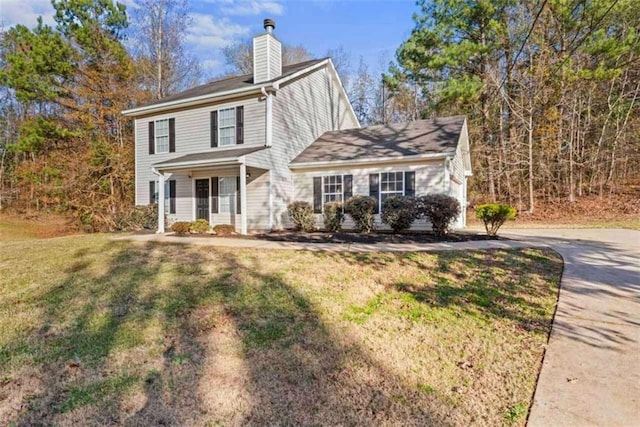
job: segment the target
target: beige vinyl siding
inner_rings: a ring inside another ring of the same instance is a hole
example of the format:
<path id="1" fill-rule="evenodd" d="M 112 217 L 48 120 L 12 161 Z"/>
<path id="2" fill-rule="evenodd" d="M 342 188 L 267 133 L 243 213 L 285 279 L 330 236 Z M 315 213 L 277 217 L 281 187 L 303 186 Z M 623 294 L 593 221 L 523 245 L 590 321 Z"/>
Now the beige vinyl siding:
<path id="1" fill-rule="evenodd" d="M 253 68 L 256 82 L 261 82 L 269 80 L 269 64 L 267 54 L 269 47 L 269 35 L 264 34 L 254 38 L 253 45 L 253 56 L 254 66 Z"/>
<path id="2" fill-rule="evenodd" d="M 244 147 L 251 145 L 258 145 L 263 146 L 265 142 L 265 103 L 256 97 L 231 102 L 219 103 L 139 118 L 135 119 L 136 133 L 136 196 L 135 201 L 136 205 L 147 205 L 149 200 L 148 182 L 157 178 L 150 169 L 153 164 L 180 157 L 187 154 L 216 150 L 225 148 L 210 148 L 210 111 L 231 107 L 244 106 Z M 176 151 L 172 153 L 149 155 L 148 150 L 148 122 L 167 118 L 175 118 Z"/>
<path id="3" fill-rule="evenodd" d="M 274 39 L 270 39 L 268 43 L 269 57 L 268 56 L 269 79 L 277 78 L 282 75 L 282 60 L 281 43 Z"/>
<path id="4" fill-rule="evenodd" d="M 318 176 L 337 175 L 353 175 L 353 195 L 369 195 L 369 175 L 373 173 L 404 171 L 415 171 L 416 195 L 439 193 L 444 192 L 444 170 L 442 160 L 419 163 L 398 163 L 387 165 L 366 165 L 355 167 L 338 167 L 299 171 L 294 172 L 294 199 L 306 201 L 313 204 L 313 178 Z M 431 229 L 428 223 L 421 220 L 414 223 L 413 230 Z M 376 227 L 383 229 L 387 228 L 380 220 L 379 215 L 376 215 Z M 316 225 L 322 228 L 322 214 L 316 214 Z M 344 227 L 348 229 L 353 228 L 353 224 L 348 215 Z"/>
<path id="5" fill-rule="evenodd" d="M 286 211 L 287 204 L 293 200 L 293 177 L 288 165 L 293 159 L 325 131 L 358 127 L 357 123 L 349 112 L 347 101 L 343 98 L 326 68 L 321 68 L 303 77 L 283 84 L 273 97 L 273 145 L 267 150 L 247 155 L 247 164 L 272 171 L 271 175 L 273 206 L 273 228 L 282 228 L 290 226 Z M 261 200 L 268 197 L 269 186 L 265 186 L 263 190 L 267 193 L 260 196 Z"/>

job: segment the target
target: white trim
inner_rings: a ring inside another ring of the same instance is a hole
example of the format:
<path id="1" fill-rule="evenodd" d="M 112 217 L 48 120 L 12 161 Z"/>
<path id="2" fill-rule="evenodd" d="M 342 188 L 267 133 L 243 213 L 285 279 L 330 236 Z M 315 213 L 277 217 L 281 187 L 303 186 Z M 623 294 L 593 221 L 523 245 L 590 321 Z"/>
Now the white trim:
<path id="1" fill-rule="evenodd" d="M 220 100 L 228 98 L 234 98 L 241 94 L 260 93 L 261 86 L 250 86 L 252 87 L 231 90 L 193 97 L 179 100 L 139 107 L 122 111 L 121 115 L 128 116 L 138 116 L 160 112 L 173 107 L 188 107 L 203 104 L 215 100 Z M 274 83 L 265 85 L 267 87 L 274 87 Z"/>
<path id="2" fill-rule="evenodd" d="M 243 161 L 240 165 L 240 188 L 235 191 L 240 191 L 241 229 L 241 234 L 246 236 L 247 232 L 247 194 L 246 169 L 246 165 Z"/>
<path id="3" fill-rule="evenodd" d="M 456 153 L 431 153 L 429 154 L 425 154 L 397 157 L 389 157 L 369 158 L 345 160 L 323 161 L 309 162 L 289 164 L 289 169 L 296 169 L 311 168 L 336 165 L 343 166 L 359 165 L 369 163 L 373 164 L 386 163 L 399 163 L 414 162 L 418 160 L 429 159 L 445 159 L 454 157 Z"/>
<path id="4" fill-rule="evenodd" d="M 268 198 L 268 228 L 270 231 L 273 230 L 273 170 L 269 168 L 269 175 Z"/>
<path id="5" fill-rule="evenodd" d="M 266 103 L 265 114 L 265 147 L 272 147 L 272 115 L 273 117 L 272 108 L 272 92 L 267 92 L 264 86 L 261 91 L 265 98 Z"/>
<path id="6" fill-rule="evenodd" d="M 134 119 L 134 205 L 138 205 L 137 200 L 138 202 L 139 189 L 138 180 L 139 176 L 138 171 L 138 153 L 137 144 L 138 140 L 137 123 L 137 119 Z M 147 150 L 148 152 L 148 147 Z"/>
<path id="7" fill-rule="evenodd" d="M 192 192 L 191 196 L 192 202 L 192 221 L 196 221 L 196 211 L 197 207 L 196 198 L 196 181 L 197 180 L 192 177 L 190 178 L 192 182 L 191 188 Z"/>
<path id="8" fill-rule="evenodd" d="M 206 160 L 188 161 L 172 163 L 165 163 L 159 164 L 155 166 L 159 169 L 165 170 L 170 169 L 175 169 L 183 167 L 209 165 L 213 167 L 222 166 L 235 165 L 239 164 L 239 158 L 235 157 L 229 157 L 231 158 L 226 158 L 214 160 Z"/>

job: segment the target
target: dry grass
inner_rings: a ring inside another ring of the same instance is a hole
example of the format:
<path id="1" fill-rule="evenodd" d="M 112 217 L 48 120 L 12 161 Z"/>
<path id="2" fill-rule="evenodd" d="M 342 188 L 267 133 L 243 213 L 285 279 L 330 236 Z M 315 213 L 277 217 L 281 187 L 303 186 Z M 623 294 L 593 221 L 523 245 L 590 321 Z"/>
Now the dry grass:
<path id="1" fill-rule="evenodd" d="M 0 246 L 1 301 L 0 312 L 0 424 L 111 425 L 321 424 L 378 425 L 523 425 L 549 330 L 562 262 L 554 252 L 533 249 L 435 253 L 369 254 L 209 249 L 174 245 L 117 243 L 96 235 L 45 240 L 14 241 Z"/>
<path id="2" fill-rule="evenodd" d="M 71 224 L 69 219 L 60 216 L 46 215 L 30 216 L 26 215 L 20 216 L 16 214 L 2 214 L 0 217 L 0 242 L 5 242 L 15 240 L 20 240 L 32 238 L 50 238 L 63 236 L 73 234 L 77 231 Z"/>

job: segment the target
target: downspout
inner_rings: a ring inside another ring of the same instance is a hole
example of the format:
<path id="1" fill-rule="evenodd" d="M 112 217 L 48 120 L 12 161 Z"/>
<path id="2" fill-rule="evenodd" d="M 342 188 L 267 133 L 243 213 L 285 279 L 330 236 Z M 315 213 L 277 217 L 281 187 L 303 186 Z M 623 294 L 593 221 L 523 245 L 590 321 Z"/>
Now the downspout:
<path id="1" fill-rule="evenodd" d="M 266 127 L 265 132 L 266 130 L 265 137 L 265 147 L 272 147 L 272 93 L 268 92 L 264 86 L 261 88 L 261 92 L 265 98 L 266 104 L 265 121 Z M 276 88 L 274 85 L 274 91 Z"/>

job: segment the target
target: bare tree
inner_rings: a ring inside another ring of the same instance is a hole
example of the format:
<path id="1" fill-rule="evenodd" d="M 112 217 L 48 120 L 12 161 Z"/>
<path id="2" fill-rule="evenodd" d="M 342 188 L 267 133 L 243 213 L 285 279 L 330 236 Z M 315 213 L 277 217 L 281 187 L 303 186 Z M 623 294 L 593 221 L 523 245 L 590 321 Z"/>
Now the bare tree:
<path id="1" fill-rule="evenodd" d="M 349 87 L 351 76 L 351 54 L 345 50 L 343 46 L 338 47 L 333 49 L 328 49 L 326 56 L 331 58 L 334 66 L 337 72 L 344 87 L 347 88 Z"/>
<path id="2" fill-rule="evenodd" d="M 187 27 L 191 24 L 191 19 L 188 14 L 188 0 L 143 0 L 133 14 L 133 54 L 137 61 L 137 65 L 145 89 L 152 93 L 155 100 L 164 97 L 199 83 L 202 75 L 201 68 L 195 56 L 187 52 L 184 45 Z"/>
<path id="3" fill-rule="evenodd" d="M 234 43 L 223 48 L 222 50 L 226 65 L 229 66 L 229 75 L 240 75 L 253 73 L 253 43 L 251 39 L 245 39 Z M 283 66 L 297 63 L 312 59 L 312 55 L 302 46 L 297 46 L 283 45 L 282 50 L 282 64 Z"/>

